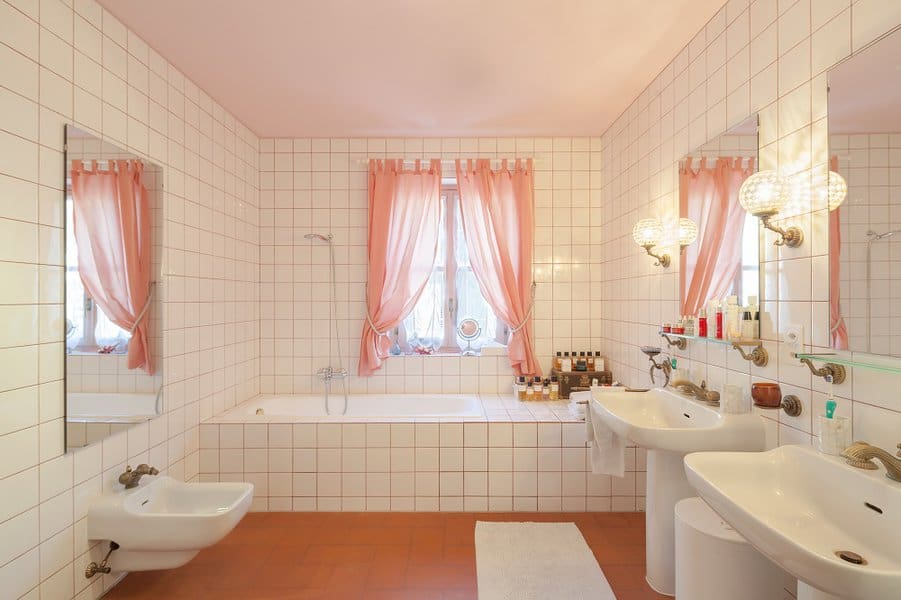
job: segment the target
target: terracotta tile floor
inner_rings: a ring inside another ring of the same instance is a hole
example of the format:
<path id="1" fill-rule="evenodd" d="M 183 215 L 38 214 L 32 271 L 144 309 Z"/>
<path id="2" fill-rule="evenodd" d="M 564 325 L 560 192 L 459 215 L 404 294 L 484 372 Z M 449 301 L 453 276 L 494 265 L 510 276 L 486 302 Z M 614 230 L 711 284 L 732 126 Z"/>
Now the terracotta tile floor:
<path id="1" fill-rule="evenodd" d="M 204 551 L 184 567 L 172 571 L 131 573 L 106 596 L 110 599 L 184 600 L 189 599 L 247 599 L 460 600 L 477 598 L 474 528 L 476 520 L 576 522 L 619 600 L 664 599 L 649 588 L 644 579 L 644 513 L 251 513 L 219 544 Z"/>

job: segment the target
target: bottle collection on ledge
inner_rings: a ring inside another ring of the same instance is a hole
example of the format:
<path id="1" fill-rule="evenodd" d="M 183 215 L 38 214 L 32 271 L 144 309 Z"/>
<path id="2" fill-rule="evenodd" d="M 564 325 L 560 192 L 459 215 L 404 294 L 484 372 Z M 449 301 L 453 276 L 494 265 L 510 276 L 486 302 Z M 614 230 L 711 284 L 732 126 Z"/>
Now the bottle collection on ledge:
<path id="1" fill-rule="evenodd" d="M 704 338 L 734 341 L 745 340 L 753 340 L 759 338 L 759 308 L 756 296 L 749 296 L 749 304 L 743 307 L 738 305 L 737 296 L 731 295 L 724 300 L 711 299 L 706 306 L 700 309 L 697 316 L 691 315 L 682 316 L 676 323 L 662 323 L 662 333 L 690 336 Z"/>
<path id="2" fill-rule="evenodd" d="M 605 361 L 600 352 L 581 352 L 571 351 L 569 352 L 556 352 L 550 376 L 543 379 L 539 377 L 520 376 L 514 380 L 514 396 L 521 401 L 540 400 L 555 400 L 568 399 L 571 392 L 591 389 L 592 382 L 601 385 L 610 385 L 612 381 L 612 374 L 605 370 Z"/>

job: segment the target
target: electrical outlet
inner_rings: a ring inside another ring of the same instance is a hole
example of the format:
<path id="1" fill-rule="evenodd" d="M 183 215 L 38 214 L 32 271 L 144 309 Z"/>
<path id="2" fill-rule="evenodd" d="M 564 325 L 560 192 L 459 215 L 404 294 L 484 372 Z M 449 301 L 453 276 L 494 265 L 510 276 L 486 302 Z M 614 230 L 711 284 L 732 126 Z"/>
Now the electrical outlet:
<path id="1" fill-rule="evenodd" d="M 783 342 L 791 348 L 793 353 L 798 353 L 802 351 L 805 342 L 804 339 L 804 330 L 802 325 L 789 325 L 786 330 L 783 336 Z"/>

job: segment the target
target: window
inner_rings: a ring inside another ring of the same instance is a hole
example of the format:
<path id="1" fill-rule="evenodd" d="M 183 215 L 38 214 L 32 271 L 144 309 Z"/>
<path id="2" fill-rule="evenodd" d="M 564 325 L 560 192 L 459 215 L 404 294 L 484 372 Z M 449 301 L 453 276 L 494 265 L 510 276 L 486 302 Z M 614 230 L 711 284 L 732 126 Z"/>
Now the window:
<path id="1" fill-rule="evenodd" d="M 119 327 L 108 318 L 85 291 L 78 270 L 78 256 L 73 223 L 73 200 L 69 195 L 66 200 L 66 345 L 68 352 L 88 352 L 93 353 L 105 347 L 113 347 L 112 352 L 117 354 L 127 352 L 130 333 Z"/>
<path id="2" fill-rule="evenodd" d="M 436 262 L 429 280 L 415 307 L 393 334 L 392 354 L 410 354 L 459 353 L 471 346 L 474 351 L 487 346 L 506 346 L 508 334 L 506 325 L 499 321 L 481 293 L 470 263 L 464 237 L 458 192 L 455 184 L 441 187 L 444 206 Z M 458 334 L 458 326 L 464 319 L 473 319 L 479 323 L 478 335 L 470 340 L 466 340 Z"/>

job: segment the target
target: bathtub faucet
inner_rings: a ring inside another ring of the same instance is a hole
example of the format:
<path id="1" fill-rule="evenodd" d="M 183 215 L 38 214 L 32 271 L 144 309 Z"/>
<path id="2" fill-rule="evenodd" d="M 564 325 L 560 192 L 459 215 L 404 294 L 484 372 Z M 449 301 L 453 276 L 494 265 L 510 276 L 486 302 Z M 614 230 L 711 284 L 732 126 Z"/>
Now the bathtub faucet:
<path id="1" fill-rule="evenodd" d="M 345 379 L 349 376 L 347 370 L 343 368 L 334 369 L 330 366 L 319 368 L 316 372 L 317 377 L 327 383 L 334 379 Z"/>

